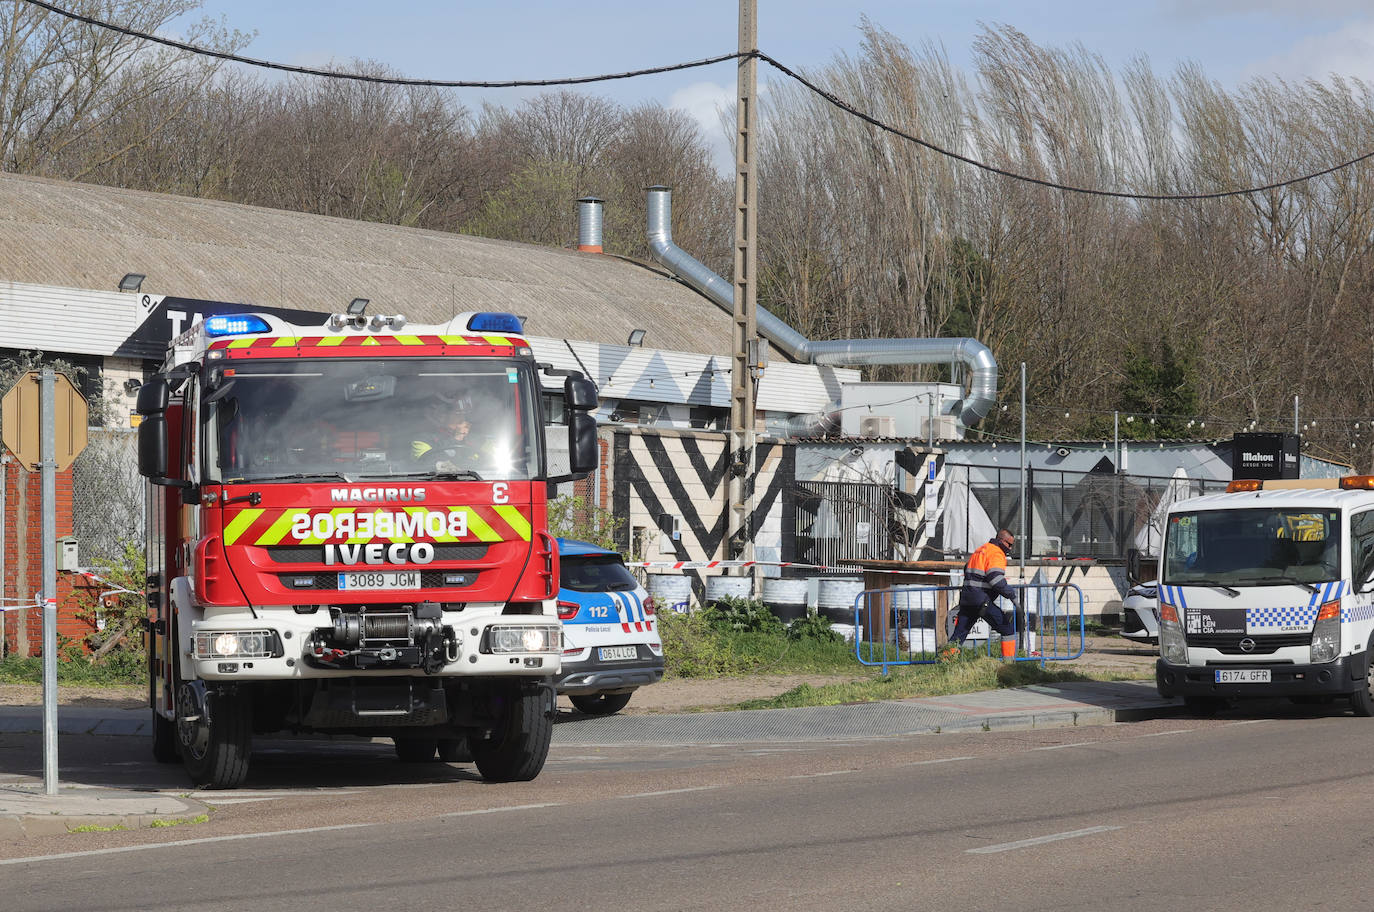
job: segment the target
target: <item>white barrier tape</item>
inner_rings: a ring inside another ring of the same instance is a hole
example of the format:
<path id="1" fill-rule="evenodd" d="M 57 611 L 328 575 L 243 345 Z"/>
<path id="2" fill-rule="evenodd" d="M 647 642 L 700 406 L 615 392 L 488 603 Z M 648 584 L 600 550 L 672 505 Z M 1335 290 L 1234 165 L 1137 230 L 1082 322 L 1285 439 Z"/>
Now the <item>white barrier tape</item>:
<path id="1" fill-rule="evenodd" d="M 723 560 L 711 560 L 709 561 L 655 561 L 627 562 L 626 567 L 650 569 L 663 569 L 685 571 L 692 570 L 761 567 L 771 567 L 845 572 L 846 573 L 884 573 L 912 575 L 948 576 L 950 572 L 962 571 L 962 567 L 942 571 L 877 568 L 866 568 L 855 566 L 833 566 L 786 562 Z"/>
<path id="2" fill-rule="evenodd" d="M 133 590 L 120 587 L 108 580 L 91 571 L 82 571 L 74 575 L 83 577 L 99 584 L 114 587 L 109 591 L 101 593 L 99 597 L 103 598 L 109 595 L 120 594 L 146 595 L 143 590 Z"/>

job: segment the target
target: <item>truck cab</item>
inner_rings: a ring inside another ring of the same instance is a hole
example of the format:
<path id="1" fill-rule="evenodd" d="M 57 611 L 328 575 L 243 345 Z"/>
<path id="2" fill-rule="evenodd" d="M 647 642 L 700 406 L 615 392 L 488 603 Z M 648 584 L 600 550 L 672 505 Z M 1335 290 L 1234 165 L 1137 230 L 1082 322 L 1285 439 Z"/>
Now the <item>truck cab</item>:
<path id="1" fill-rule="evenodd" d="M 1236 698 L 1287 697 L 1303 703 L 1348 700 L 1356 715 L 1374 717 L 1374 684 L 1371 680 L 1371 647 L 1374 643 L 1374 476 L 1352 476 L 1342 479 L 1278 482 L 1234 481 L 1227 492 L 1178 502 L 1168 512 L 1158 580 L 1160 657 L 1156 665 L 1156 683 L 1161 696 L 1181 696 L 1190 707 L 1209 712 Z"/>

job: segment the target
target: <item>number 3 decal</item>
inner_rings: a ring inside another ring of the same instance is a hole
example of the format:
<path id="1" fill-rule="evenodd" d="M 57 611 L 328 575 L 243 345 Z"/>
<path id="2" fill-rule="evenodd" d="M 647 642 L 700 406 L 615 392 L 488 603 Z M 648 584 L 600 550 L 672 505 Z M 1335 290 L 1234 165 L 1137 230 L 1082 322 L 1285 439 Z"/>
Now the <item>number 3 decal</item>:
<path id="1" fill-rule="evenodd" d="M 508 484 L 503 482 L 493 484 L 492 491 L 493 502 L 497 504 L 503 504 L 508 502 Z"/>

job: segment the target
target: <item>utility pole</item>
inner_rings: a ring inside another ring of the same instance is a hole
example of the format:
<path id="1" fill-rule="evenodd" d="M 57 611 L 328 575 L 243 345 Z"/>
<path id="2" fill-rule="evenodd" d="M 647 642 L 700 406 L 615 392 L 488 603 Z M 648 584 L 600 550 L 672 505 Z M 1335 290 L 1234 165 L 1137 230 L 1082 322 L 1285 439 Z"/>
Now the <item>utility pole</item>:
<path id="1" fill-rule="evenodd" d="M 739 0 L 739 52 L 748 55 L 738 59 L 738 87 L 735 192 L 733 327 L 733 368 L 731 378 L 731 400 L 727 494 L 728 520 L 727 558 L 753 560 L 753 531 L 751 527 L 755 408 L 754 359 L 751 355 L 758 350 L 756 311 L 756 217 L 755 180 L 757 59 L 752 55 L 757 49 L 757 0 Z"/>

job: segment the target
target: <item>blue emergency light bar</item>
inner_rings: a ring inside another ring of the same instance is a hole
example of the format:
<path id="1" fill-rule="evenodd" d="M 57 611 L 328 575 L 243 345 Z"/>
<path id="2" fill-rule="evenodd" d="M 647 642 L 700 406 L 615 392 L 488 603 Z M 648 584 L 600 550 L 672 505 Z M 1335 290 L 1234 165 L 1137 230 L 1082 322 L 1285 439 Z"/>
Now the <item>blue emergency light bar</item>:
<path id="1" fill-rule="evenodd" d="M 205 321 L 205 332 L 207 336 L 216 337 L 270 332 L 270 327 L 264 319 L 256 315 L 232 315 L 208 317 Z"/>
<path id="2" fill-rule="evenodd" d="M 519 334 L 523 333 L 523 325 L 518 316 L 505 312 L 485 312 L 474 314 L 469 320 L 467 326 L 469 331 L 484 333 Z"/>

